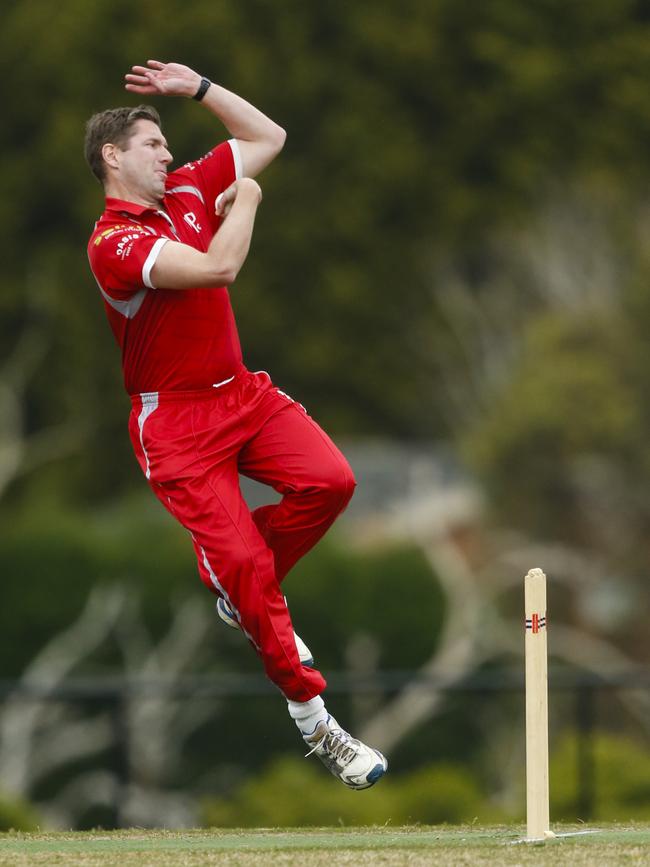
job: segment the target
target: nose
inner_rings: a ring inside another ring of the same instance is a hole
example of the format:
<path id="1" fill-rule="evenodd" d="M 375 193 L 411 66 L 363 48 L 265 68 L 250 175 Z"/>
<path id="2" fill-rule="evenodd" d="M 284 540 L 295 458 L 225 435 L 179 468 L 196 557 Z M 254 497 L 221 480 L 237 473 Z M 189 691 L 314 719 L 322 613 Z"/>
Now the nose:
<path id="1" fill-rule="evenodd" d="M 162 159 L 165 165 L 170 164 L 173 160 L 173 156 L 170 151 L 166 148 L 163 148 Z"/>

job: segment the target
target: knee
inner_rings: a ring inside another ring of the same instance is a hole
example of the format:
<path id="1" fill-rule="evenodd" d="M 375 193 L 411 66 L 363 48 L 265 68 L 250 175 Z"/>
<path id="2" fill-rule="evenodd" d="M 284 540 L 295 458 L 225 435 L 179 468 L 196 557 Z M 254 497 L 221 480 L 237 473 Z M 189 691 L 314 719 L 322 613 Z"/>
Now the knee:
<path id="1" fill-rule="evenodd" d="M 315 482 L 315 486 L 319 492 L 329 500 L 339 502 L 341 508 L 345 507 L 351 498 L 356 486 L 356 481 L 352 470 L 345 458 L 341 457 L 320 467 Z"/>
<path id="2" fill-rule="evenodd" d="M 338 485 L 338 489 L 345 500 L 346 504 L 351 498 L 356 487 L 356 480 L 352 470 L 347 461 L 344 460 L 340 468 L 340 480 Z"/>

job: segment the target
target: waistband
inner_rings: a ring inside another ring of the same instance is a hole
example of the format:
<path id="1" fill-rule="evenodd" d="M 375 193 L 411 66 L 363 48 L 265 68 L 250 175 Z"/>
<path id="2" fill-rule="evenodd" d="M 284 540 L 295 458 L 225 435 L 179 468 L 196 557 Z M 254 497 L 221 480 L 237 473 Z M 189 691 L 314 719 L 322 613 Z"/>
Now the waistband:
<path id="1" fill-rule="evenodd" d="M 178 402 L 192 402 L 214 398 L 216 394 L 227 391 L 246 375 L 250 375 L 249 370 L 243 369 L 232 376 L 209 387 L 195 390 L 173 390 L 138 393 L 129 396 L 134 407 L 158 406 L 162 404 Z"/>

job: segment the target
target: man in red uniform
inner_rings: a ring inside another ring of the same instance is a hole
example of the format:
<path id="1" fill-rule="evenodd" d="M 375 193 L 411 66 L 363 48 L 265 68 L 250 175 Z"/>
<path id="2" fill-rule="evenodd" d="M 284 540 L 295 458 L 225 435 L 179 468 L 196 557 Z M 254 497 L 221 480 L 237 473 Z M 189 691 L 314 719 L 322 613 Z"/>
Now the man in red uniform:
<path id="1" fill-rule="evenodd" d="M 295 635 L 280 584 L 292 565 L 319 540 L 351 498 L 355 482 L 345 458 L 302 407 L 274 386 L 266 372 L 252 373 L 245 368 L 228 292 L 246 258 L 262 191 L 253 179 L 282 150 L 286 133 L 249 103 L 183 65 L 150 61 L 126 75 L 126 89 L 134 93 L 191 97 L 199 101 L 220 120 L 232 136 L 203 157 L 169 173 L 171 158 L 156 110 L 148 106 L 105 110 L 87 121 L 85 156 L 106 194 L 106 208 L 91 237 L 87 251 L 122 358 L 125 386 L 134 404 L 128 427 L 137 459 L 157 498 L 192 535 L 201 579 L 218 597 L 218 613 L 226 622 L 241 629 L 262 660 L 267 675 L 285 695 L 291 715 L 307 743 L 336 777 L 351 788 L 368 788 L 384 774 L 388 764 L 382 754 L 353 738 L 328 714 L 321 696 L 326 684 L 304 643 Z M 249 511 L 240 491 L 240 473 L 271 486 L 283 496 L 279 503 Z"/>

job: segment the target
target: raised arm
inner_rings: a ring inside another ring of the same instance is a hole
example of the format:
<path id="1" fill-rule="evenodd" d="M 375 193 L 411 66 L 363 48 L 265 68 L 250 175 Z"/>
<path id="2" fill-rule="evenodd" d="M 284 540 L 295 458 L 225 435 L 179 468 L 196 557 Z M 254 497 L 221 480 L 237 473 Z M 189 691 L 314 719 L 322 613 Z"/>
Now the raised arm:
<path id="1" fill-rule="evenodd" d="M 232 284 L 248 255 L 256 212 L 261 199 L 261 189 L 255 180 L 243 178 L 233 183 L 218 199 L 217 212 L 225 218 L 205 253 L 179 242 L 167 240 L 161 248 L 151 272 L 152 285 L 159 289 L 213 288 Z"/>
<path id="2" fill-rule="evenodd" d="M 266 167 L 282 149 L 286 136 L 284 129 L 242 98 L 219 85 L 211 83 L 201 101 L 224 125 L 232 137 L 238 141 L 243 163 L 244 176 L 254 177 Z M 156 94 L 193 97 L 197 94 L 202 80 L 202 76 L 185 65 L 174 63 L 164 63 L 150 59 L 145 66 L 133 66 L 132 71 L 125 76 L 127 90 L 142 95 Z"/>

